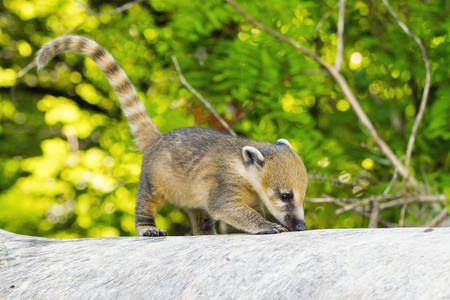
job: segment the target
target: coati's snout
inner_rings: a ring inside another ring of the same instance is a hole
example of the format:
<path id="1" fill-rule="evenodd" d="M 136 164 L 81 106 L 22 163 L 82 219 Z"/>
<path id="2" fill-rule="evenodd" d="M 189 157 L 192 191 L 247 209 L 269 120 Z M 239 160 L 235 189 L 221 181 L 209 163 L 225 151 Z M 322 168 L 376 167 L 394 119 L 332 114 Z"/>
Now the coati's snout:
<path id="1" fill-rule="evenodd" d="M 289 228 L 290 227 L 293 231 L 306 231 L 307 229 L 306 225 L 304 220 L 301 220 L 291 216 L 292 215 L 287 215 L 285 218 L 285 222 Z"/>
<path id="2" fill-rule="evenodd" d="M 294 231 L 306 231 L 307 229 L 306 225 L 304 221 L 302 221 L 294 225 L 295 226 L 291 229 Z"/>

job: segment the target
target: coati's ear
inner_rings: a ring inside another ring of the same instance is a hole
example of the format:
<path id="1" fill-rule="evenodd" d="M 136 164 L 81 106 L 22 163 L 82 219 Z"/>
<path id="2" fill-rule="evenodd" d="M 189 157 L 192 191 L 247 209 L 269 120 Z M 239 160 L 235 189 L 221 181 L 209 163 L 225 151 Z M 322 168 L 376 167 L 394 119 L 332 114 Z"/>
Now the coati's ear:
<path id="1" fill-rule="evenodd" d="M 264 162 L 264 157 L 261 152 L 257 149 L 253 147 L 249 146 L 244 146 L 242 149 L 242 154 L 244 161 L 245 165 L 251 165 L 255 164 L 261 167 L 263 166 Z"/>
<path id="2" fill-rule="evenodd" d="M 293 151 L 293 149 L 290 143 L 285 139 L 280 139 L 276 141 L 276 145 L 285 145 L 289 146 Z"/>

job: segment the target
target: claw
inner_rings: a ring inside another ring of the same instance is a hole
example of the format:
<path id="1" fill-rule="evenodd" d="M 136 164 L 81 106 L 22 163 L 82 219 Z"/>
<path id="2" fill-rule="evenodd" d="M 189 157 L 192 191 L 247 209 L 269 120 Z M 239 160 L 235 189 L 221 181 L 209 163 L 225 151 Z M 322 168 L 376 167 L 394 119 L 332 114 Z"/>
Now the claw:
<path id="1" fill-rule="evenodd" d="M 148 229 L 143 235 L 143 236 L 152 237 L 167 236 L 167 233 L 164 231 L 160 229 Z"/>
<path id="2" fill-rule="evenodd" d="M 283 232 L 287 232 L 287 229 L 283 227 L 279 226 L 274 228 L 269 229 L 256 233 L 257 234 L 278 234 Z"/>

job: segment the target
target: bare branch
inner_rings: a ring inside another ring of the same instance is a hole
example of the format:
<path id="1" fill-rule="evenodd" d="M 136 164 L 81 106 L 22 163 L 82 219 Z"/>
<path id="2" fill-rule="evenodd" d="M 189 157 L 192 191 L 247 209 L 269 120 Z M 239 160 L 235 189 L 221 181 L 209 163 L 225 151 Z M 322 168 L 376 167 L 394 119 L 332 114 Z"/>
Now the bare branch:
<path id="1" fill-rule="evenodd" d="M 12 85 L 10 89 L 10 93 L 12 101 L 17 108 L 19 104 L 18 103 L 16 100 L 15 95 L 16 88 L 19 82 L 19 79 L 22 77 L 32 69 L 36 64 L 35 60 L 34 60 L 31 62 L 24 68 L 17 73 L 14 85 Z"/>
<path id="2" fill-rule="evenodd" d="M 412 196 L 408 198 L 408 200 L 407 204 L 416 203 L 432 203 L 439 202 L 446 203 L 447 199 L 445 195 L 441 194 L 442 195 L 422 195 Z M 394 200 L 389 202 L 380 204 L 380 210 L 383 210 L 389 208 L 398 207 L 403 205 L 405 201 L 405 199 L 397 199 L 399 200 Z"/>
<path id="3" fill-rule="evenodd" d="M 173 71 L 172 73 L 171 71 L 168 77 L 169 78 L 153 79 L 146 79 L 141 82 L 152 83 L 158 83 L 174 81 L 179 81 L 181 80 L 177 77 L 175 77 L 177 73 Z"/>
<path id="4" fill-rule="evenodd" d="M 272 29 L 267 27 L 255 19 L 241 8 L 237 3 L 232 0 L 223 0 L 228 3 L 235 8 L 235 10 L 239 12 L 245 18 L 251 23 L 260 29 L 264 31 L 286 43 L 303 52 L 308 55 L 321 64 L 323 63 L 326 64 L 320 57 L 312 51 L 305 47 L 293 41 L 287 37 L 279 33 Z"/>
<path id="5" fill-rule="evenodd" d="M 400 214 L 399 227 L 404 227 L 404 223 L 406 215 L 406 211 L 409 203 L 411 203 L 410 194 L 411 193 L 407 193 L 407 194 L 403 201 L 401 210 Z"/>
<path id="6" fill-rule="evenodd" d="M 334 5 L 333 10 L 330 10 L 324 14 L 320 20 L 317 24 L 315 28 L 315 34 L 317 34 L 321 28 L 323 24 L 326 20 L 330 16 L 334 9 L 334 8 L 339 6 L 340 2 L 338 2 Z"/>
<path id="7" fill-rule="evenodd" d="M 446 219 L 449 214 L 449 212 L 447 208 L 444 208 L 438 215 L 438 216 L 433 219 L 427 226 L 428 227 L 436 227 L 440 224 Z"/>
<path id="8" fill-rule="evenodd" d="M 430 63 L 427 55 L 426 50 L 422 42 L 403 22 L 399 20 L 398 16 L 392 8 L 387 0 L 382 0 L 388 9 L 389 12 L 393 17 L 399 26 L 412 38 L 413 38 L 418 45 L 422 53 L 422 57 L 425 65 L 426 73 L 426 81 L 421 101 L 421 104 L 417 115 L 412 129 L 410 138 L 408 142 L 406 154 L 405 167 L 407 172 L 408 172 L 406 177 L 404 176 L 406 180 L 408 179 L 411 159 L 412 152 L 415 140 L 426 106 L 428 99 L 429 92 L 431 83 L 431 72 Z"/>
<path id="9" fill-rule="evenodd" d="M 330 198 L 326 197 L 328 198 L 308 198 L 304 199 L 304 202 L 307 203 L 332 203 L 334 202 L 330 200 Z"/>
<path id="10" fill-rule="evenodd" d="M 105 12 L 97 13 L 93 11 L 90 7 L 81 2 L 82 1 L 76 0 L 77 4 L 81 6 L 83 9 L 87 11 L 90 16 L 94 17 L 98 17 L 106 15 L 112 15 L 118 13 L 120 13 L 130 8 L 131 7 L 144 1 L 145 0 L 138 0 L 132 1 L 121 6 L 115 9 Z"/>
<path id="11" fill-rule="evenodd" d="M 370 217 L 369 228 L 377 228 L 379 215 L 379 202 L 377 201 L 372 200 L 370 204 L 371 204 L 371 213 Z"/>
<path id="12" fill-rule="evenodd" d="M 237 134 L 232 130 L 227 122 L 219 115 L 208 101 L 200 94 L 188 83 L 184 77 L 176 57 L 172 55 L 172 59 L 179 76 L 180 80 L 184 86 L 190 90 L 211 112 L 216 118 L 227 130 L 231 135 L 237 137 Z"/>
<path id="13" fill-rule="evenodd" d="M 321 28 L 326 19 L 330 16 L 332 11 L 329 11 L 323 15 L 321 19 L 317 24 L 315 28 L 315 34 L 317 34 Z"/>
<path id="14" fill-rule="evenodd" d="M 336 70 L 340 72 L 343 60 L 344 44 L 343 38 L 344 30 L 344 20 L 345 10 L 346 0 L 340 0 L 339 5 L 338 27 L 337 34 L 337 52 L 336 56 L 335 65 Z"/>
<path id="15" fill-rule="evenodd" d="M 311 180 L 316 180 L 328 182 L 332 185 L 339 186 L 358 186 L 357 182 L 356 180 L 352 180 L 352 182 L 344 182 L 339 179 L 340 178 L 326 176 L 319 174 L 308 174 L 308 179 Z M 359 178 L 362 179 L 366 179 L 364 178 Z"/>
<path id="16" fill-rule="evenodd" d="M 344 77 L 332 66 L 325 62 L 322 58 L 312 51 L 296 42 L 293 41 L 287 37 L 267 27 L 255 19 L 247 13 L 238 5 L 232 0 L 223 0 L 231 5 L 245 18 L 254 25 L 260 29 L 301 51 L 309 56 L 316 61 L 329 72 L 329 73 L 335 80 L 339 86 L 342 92 L 347 98 L 355 113 L 379 146 L 384 155 L 388 158 L 401 175 L 411 184 L 415 186 L 418 184 L 414 177 L 410 175 L 408 171 L 386 143 L 380 136 L 370 120 L 361 107 L 356 97 L 353 93 Z"/>
<path id="17" fill-rule="evenodd" d="M 322 195 L 331 200 L 330 202 L 331 202 L 342 207 L 343 207 L 347 204 L 340 200 L 335 198 L 328 195 Z M 389 228 L 395 227 L 394 225 L 387 221 L 382 218 L 383 217 L 378 216 L 378 222 L 383 226 Z M 361 209 L 355 208 L 353 211 L 358 214 L 362 216 L 370 218 L 371 216 L 369 213 Z"/>
<path id="18" fill-rule="evenodd" d="M 376 228 L 378 223 L 385 227 L 394 227 L 394 225 L 381 218 L 379 214 L 380 211 L 394 207 L 403 206 L 401 219 L 399 223 L 401 228 L 403 226 L 406 212 L 407 206 L 412 203 L 422 204 L 429 203 L 429 204 L 439 202 L 446 203 L 448 200 L 445 195 L 424 195 L 396 194 L 388 195 L 384 194 L 363 199 L 346 198 L 342 199 L 338 199 L 324 194 L 322 198 L 309 198 L 304 200 L 305 203 L 332 203 L 342 207 L 335 211 L 335 216 L 348 211 L 352 211 L 357 214 L 361 215 L 370 219 L 369 227 Z M 364 210 L 361 206 L 369 205 L 370 203 L 370 213 Z M 442 219 L 436 218 L 431 224 L 437 224 L 437 222 L 442 222 Z M 385 203 L 380 203 L 381 201 L 385 201 L 389 201 Z M 440 217 L 445 219 L 445 215 Z"/>
<path id="19" fill-rule="evenodd" d="M 397 178 L 398 172 L 397 167 L 394 172 L 393 176 L 389 184 L 383 193 L 383 195 L 387 195 L 395 182 Z"/>
<path id="20" fill-rule="evenodd" d="M 91 16 L 93 16 L 95 13 L 90 7 L 79 0 L 74 1 Z"/>
<path id="21" fill-rule="evenodd" d="M 350 198 L 348 199 L 343 199 L 343 201 L 349 202 L 353 202 L 355 203 L 348 204 L 343 207 L 342 208 L 335 211 L 335 215 L 338 215 L 347 211 L 351 211 L 352 210 L 359 206 L 361 206 L 369 204 L 374 201 L 377 202 L 390 200 L 394 200 L 404 196 L 404 194 L 399 194 L 387 195 L 383 195 L 368 197 L 370 198 L 361 199 L 357 199 L 357 201 L 353 201 L 355 200 Z"/>

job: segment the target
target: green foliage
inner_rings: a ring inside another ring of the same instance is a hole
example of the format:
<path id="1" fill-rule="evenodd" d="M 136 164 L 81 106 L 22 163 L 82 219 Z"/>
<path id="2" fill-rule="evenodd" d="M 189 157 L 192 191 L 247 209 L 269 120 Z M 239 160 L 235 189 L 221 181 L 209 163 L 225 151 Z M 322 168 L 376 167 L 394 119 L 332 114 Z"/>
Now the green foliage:
<path id="1" fill-rule="evenodd" d="M 208 126 L 221 130 L 221 126 L 191 93 L 178 81 L 171 57 L 176 54 L 186 78 L 241 135 L 257 140 L 274 141 L 278 138 L 288 138 L 314 178 L 310 180 L 307 198 L 319 197 L 324 193 L 339 197 L 366 197 L 383 193 L 395 170 L 356 118 L 337 85 L 313 60 L 248 23 L 224 1 L 146 1 L 121 13 L 92 17 L 75 1 L 4 0 L 0 7 L 0 157 L 0 228 L 23 234 L 57 237 L 90 237 L 134 234 L 134 208 L 142 155 L 137 152 L 116 98 L 104 76 L 89 58 L 70 53 L 58 56 L 42 71 L 31 70 L 19 79 L 13 100 L 9 89 L 14 83 L 16 75 L 31 62 L 36 52 L 45 42 L 70 31 L 93 38 L 111 52 L 135 85 L 156 125 L 164 132 L 187 126 Z M 380 1 L 349 1 L 346 8 L 344 62 L 342 72 L 378 131 L 399 157 L 404 155 L 425 82 L 424 64 L 417 44 L 397 26 Z M 449 44 L 450 38 L 449 7 L 446 1 L 401 1 L 392 3 L 400 18 L 426 45 L 432 68 L 432 84 L 429 104 L 414 148 L 411 171 L 432 192 L 450 194 L 450 131 Z M 329 63 L 334 64 L 336 53 L 337 1 L 278 1 L 259 0 L 241 4 L 246 11 L 268 26 L 315 51 Z M 334 217 L 334 205 L 306 204 L 306 222 L 310 228 L 343 228 L 367 226 L 369 221 L 350 212 Z M 182 234 L 189 230 L 189 221 L 182 210 L 166 204 L 160 211 L 156 224 L 171 234 Z M 406 219 L 406 225 L 424 224 L 439 212 L 427 206 L 418 217 L 413 206 Z M 93 1 L 87 4 L 95 12 L 107 12 L 125 3 Z M 392 222 L 398 221 L 400 209 L 391 209 L 382 216 Z M 400 182 L 394 189 L 403 190 Z"/>

